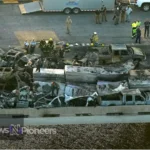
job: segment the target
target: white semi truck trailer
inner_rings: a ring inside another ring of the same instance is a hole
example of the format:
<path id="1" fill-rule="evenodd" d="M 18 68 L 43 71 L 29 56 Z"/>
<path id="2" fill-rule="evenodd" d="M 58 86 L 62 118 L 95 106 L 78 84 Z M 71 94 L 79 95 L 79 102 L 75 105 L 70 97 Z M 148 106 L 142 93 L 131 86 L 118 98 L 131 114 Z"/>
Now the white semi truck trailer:
<path id="1" fill-rule="evenodd" d="M 114 10 L 115 4 L 115 0 L 41 0 L 37 1 L 23 4 L 20 4 L 19 7 L 22 14 L 26 14 L 34 12 L 42 11 L 43 12 L 65 12 L 63 13 L 68 14 L 72 13 L 77 14 L 82 11 L 96 11 L 94 10 L 99 9 L 103 6 L 101 5 L 105 5 L 108 11 L 110 11 Z"/>

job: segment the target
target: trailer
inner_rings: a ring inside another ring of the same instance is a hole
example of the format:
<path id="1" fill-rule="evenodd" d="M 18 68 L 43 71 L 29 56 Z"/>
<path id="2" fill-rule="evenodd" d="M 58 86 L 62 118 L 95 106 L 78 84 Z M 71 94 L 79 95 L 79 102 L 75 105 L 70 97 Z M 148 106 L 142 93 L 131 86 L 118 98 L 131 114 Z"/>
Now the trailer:
<path id="1" fill-rule="evenodd" d="M 105 5 L 108 11 L 113 11 L 115 7 L 115 0 L 40 0 L 38 1 L 22 4 L 19 5 L 19 7 L 22 15 L 23 14 L 27 14 L 35 12 L 65 12 L 63 13 L 68 14 L 72 13 L 77 14 L 82 11 L 96 11 L 94 10 L 99 9 L 104 5 Z"/>

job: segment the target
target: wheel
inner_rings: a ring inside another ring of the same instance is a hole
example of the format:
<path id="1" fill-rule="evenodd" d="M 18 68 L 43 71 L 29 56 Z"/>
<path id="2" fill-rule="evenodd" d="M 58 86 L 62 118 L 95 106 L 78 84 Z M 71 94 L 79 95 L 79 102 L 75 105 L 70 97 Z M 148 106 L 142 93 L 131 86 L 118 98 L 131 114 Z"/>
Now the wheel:
<path id="1" fill-rule="evenodd" d="M 78 8 L 74 8 L 73 11 L 74 14 L 78 14 L 80 11 L 80 9 Z"/>
<path id="2" fill-rule="evenodd" d="M 71 8 L 65 8 L 64 11 L 65 14 L 70 14 L 71 12 Z"/>
<path id="3" fill-rule="evenodd" d="M 144 10 L 145 12 L 150 10 L 150 4 L 146 3 L 142 5 L 143 12 Z"/>

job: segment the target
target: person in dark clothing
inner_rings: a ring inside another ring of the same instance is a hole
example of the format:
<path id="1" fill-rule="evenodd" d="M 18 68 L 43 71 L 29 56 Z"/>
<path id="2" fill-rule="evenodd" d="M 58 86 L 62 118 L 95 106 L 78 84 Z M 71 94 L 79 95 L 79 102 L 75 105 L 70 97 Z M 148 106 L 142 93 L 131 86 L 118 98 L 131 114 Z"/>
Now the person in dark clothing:
<path id="1" fill-rule="evenodd" d="M 40 72 L 40 70 L 42 63 L 41 59 L 38 59 L 37 62 L 36 69 L 36 73 L 37 71 Z"/>
<path id="2" fill-rule="evenodd" d="M 121 12 L 121 23 L 124 23 L 125 21 L 125 19 L 126 11 L 124 7 Z"/>
<path id="3" fill-rule="evenodd" d="M 60 88 L 58 83 L 54 82 L 53 81 L 51 85 L 52 97 L 53 97 L 58 95 L 59 91 Z M 55 93 L 55 91 L 56 91 L 56 92 Z"/>
<path id="4" fill-rule="evenodd" d="M 79 60 L 79 56 L 76 54 L 73 59 L 73 65 L 76 63 L 80 63 Z"/>
<path id="5" fill-rule="evenodd" d="M 135 43 L 139 42 L 140 44 L 141 42 L 141 30 L 139 26 L 136 31 L 136 39 Z"/>
<path id="6" fill-rule="evenodd" d="M 147 38 L 145 37 L 149 37 L 149 31 L 150 21 L 148 20 L 147 19 L 144 23 L 145 27 L 144 37 Z"/>
<path id="7" fill-rule="evenodd" d="M 66 51 L 62 48 L 60 49 L 59 50 L 59 56 L 60 58 L 64 58 L 65 52 Z"/>
<path id="8" fill-rule="evenodd" d="M 106 18 L 107 8 L 103 5 L 101 9 L 102 13 L 102 23 L 103 21 L 107 22 L 107 16 Z"/>
<path id="9" fill-rule="evenodd" d="M 101 24 L 101 15 L 100 17 L 101 13 L 100 10 L 96 10 L 95 13 L 95 18 L 96 24 Z"/>
<path id="10" fill-rule="evenodd" d="M 43 38 L 43 40 L 41 40 L 39 44 L 39 48 L 40 48 L 42 52 L 46 46 L 46 42 Z"/>
<path id="11" fill-rule="evenodd" d="M 115 24 L 114 22 L 115 25 L 119 24 L 119 20 L 120 12 L 118 6 L 115 11 L 115 16 L 114 20 L 115 18 Z"/>
<path id="12" fill-rule="evenodd" d="M 31 54 L 34 53 L 35 47 L 36 49 L 36 44 L 37 44 L 35 40 L 33 39 L 30 43 L 30 52 Z"/>

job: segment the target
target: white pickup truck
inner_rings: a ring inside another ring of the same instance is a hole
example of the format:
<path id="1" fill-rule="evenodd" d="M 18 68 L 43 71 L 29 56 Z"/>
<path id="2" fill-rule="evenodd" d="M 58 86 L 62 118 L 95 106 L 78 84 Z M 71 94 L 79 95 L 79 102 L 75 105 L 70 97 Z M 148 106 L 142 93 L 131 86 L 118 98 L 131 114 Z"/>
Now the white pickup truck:
<path id="1" fill-rule="evenodd" d="M 135 5 L 138 7 L 143 9 L 143 11 L 149 11 L 150 9 L 150 0 L 135 0 Z"/>

